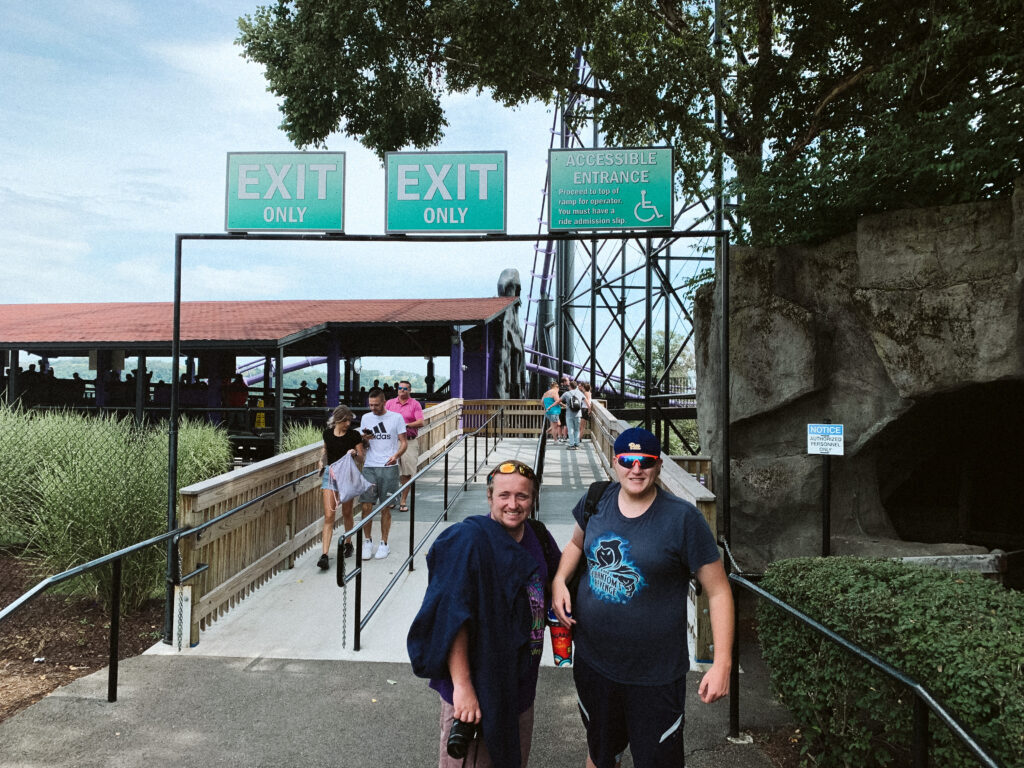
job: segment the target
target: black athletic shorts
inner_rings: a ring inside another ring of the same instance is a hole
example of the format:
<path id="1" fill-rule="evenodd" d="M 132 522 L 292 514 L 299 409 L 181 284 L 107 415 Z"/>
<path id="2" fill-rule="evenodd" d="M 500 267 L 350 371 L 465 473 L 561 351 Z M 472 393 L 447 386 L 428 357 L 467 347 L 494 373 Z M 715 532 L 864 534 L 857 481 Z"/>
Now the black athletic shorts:
<path id="1" fill-rule="evenodd" d="M 625 748 L 629 746 L 635 768 L 684 768 L 684 733 L 685 677 L 663 685 L 628 685 L 611 681 L 585 664 L 577 657 L 573 662 L 573 673 L 578 695 L 578 704 L 585 729 L 590 756 L 597 768 L 613 768 Z"/>

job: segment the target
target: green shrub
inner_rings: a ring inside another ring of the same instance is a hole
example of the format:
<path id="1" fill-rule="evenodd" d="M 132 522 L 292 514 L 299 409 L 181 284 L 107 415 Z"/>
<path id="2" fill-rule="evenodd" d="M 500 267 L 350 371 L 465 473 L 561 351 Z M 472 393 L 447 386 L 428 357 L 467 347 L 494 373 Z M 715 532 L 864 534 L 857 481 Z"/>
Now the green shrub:
<path id="1" fill-rule="evenodd" d="M 60 572 L 166 531 L 168 439 L 165 429 L 136 425 L 132 420 L 110 415 L 84 415 L 60 411 L 23 413 L 0 408 L 0 424 L 12 430 L 0 432 L 0 455 L 18 455 L 17 467 L 0 462 L 0 487 L 13 493 L 4 500 L 4 517 L 15 521 L 28 544 L 27 551 L 52 572 Z M 185 419 L 178 433 L 178 487 L 184 486 L 226 471 L 230 466 L 230 448 L 225 430 Z M 161 587 L 165 565 L 164 548 L 151 547 L 122 560 L 122 606 L 127 612 L 136 609 Z M 98 595 L 106 603 L 110 596 L 110 568 L 101 568 L 75 580 L 75 590 Z"/>
<path id="2" fill-rule="evenodd" d="M 842 557 L 786 560 L 769 566 L 762 587 L 924 685 L 974 734 L 985 749 L 1009 765 L 1024 766 L 1024 594 L 1012 592 L 977 575 L 891 561 Z M 804 756 L 818 766 L 870 766 L 910 764 L 912 693 L 774 607 L 763 602 L 758 605 L 759 636 L 774 687 L 802 730 Z M 943 723 L 929 716 L 932 765 L 973 766 L 976 762 Z"/>
<path id="3" fill-rule="evenodd" d="M 323 437 L 322 427 L 301 423 L 297 423 L 292 425 L 287 426 L 282 437 L 281 453 L 285 453 L 297 449 L 306 447 L 313 443 L 323 443 Z"/>

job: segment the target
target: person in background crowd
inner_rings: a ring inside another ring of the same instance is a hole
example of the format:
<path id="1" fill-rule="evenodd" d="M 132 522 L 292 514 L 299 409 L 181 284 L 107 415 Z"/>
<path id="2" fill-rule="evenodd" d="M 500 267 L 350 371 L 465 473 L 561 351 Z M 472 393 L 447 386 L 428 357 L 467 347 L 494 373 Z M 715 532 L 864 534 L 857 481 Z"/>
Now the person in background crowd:
<path id="1" fill-rule="evenodd" d="M 421 608 L 411 625 L 407 646 L 415 675 L 430 678 L 430 685 L 441 697 L 439 768 L 526 768 L 529 756 L 533 729 L 534 702 L 543 643 L 546 614 L 550 603 L 549 578 L 558 565 L 558 547 L 544 525 L 529 519 L 537 499 L 538 481 L 532 469 L 520 461 L 504 461 L 487 476 L 488 515 L 472 516 L 442 532 L 428 552 L 429 583 Z M 464 760 L 452 758 L 445 749 L 454 720 L 479 725 L 479 734 L 469 744 Z"/>
<path id="2" fill-rule="evenodd" d="M 588 382 L 579 382 L 579 390 L 583 393 L 585 400 L 583 408 L 581 411 L 581 430 L 583 421 L 589 422 L 592 408 L 591 388 Z"/>
<path id="3" fill-rule="evenodd" d="M 374 506 L 393 496 L 399 488 L 399 461 L 406 448 L 406 424 L 401 415 L 387 410 L 383 391 L 378 387 L 373 387 L 368 394 L 369 412 L 363 415 L 360 426 L 362 437 L 367 446 L 363 475 L 374 486 L 360 497 L 363 518 L 369 517 Z M 375 554 L 372 541 L 372 521 L 367 524 L 363 542 L 362 559 L 383 559 L 389 555 L 388 537 L 390 532 L 393 500 L 380 512 L 381 540 Z"/>
<path id="4" fill-rule="evenodd" d="M 335 514 L 338 506 L 335 491 L 330 487 L 329 466 L 347 454 L 352 454 L 360 464 L 364 457 L 364 448 L 362 438 L 358 430 L 354 428 L 354 414 L 347 406 L 339 405 L 333 411 L 323 432 L 323 449 L 319 464 L 322 480 L 321 484 L 324 513 L 324 522 L 322 538 L 322 554 L 316 565 L 323 571 L 329 568 L 329 551 L 335 523 Z M 354 526 L 354 517 L 353 512 L 354 498 L 341 504 L 344 531 L 351 530 Z M 344 545 L 344 557 L 348 559 L 353 553 L 353 546 L 349 536 Z"/>
<path id="5" fill-rule="evenodd" d="M 309 407 L 313 406 L 313 393 L 309 388 L 306 381 L 302 380 L 297 390 L 294 405 L 296 407 Z"/>
<path id="6" fill-rule="evenodd" d="M 559 622 L 575 628 L 574 677 L 588 744 L 587 768 L 612 768 L 628 743 L 636 768 L 661 768 L 684 765 L 683 726 L 686 675 L 688 668 L 686 599 L 690 574 L 694 573 L 708 596 L 715 660 L 699 683 L 698 694 L 705 704 L 728 695 L 734 627 L 733 597 L 715 540 L 703 516 L 693 505 L 656 486 L 662 463 L 660 442 L 650 431 L 629 427 L 614 442 L 616 481 L 605 489 L 592 516 L 586 518 L 586 496 L 572 510 L 577 523 L 553 581 L 553 607 Z M 566 583 L 584 556 L 587 565 L 574 600 L 570 595 Z"/>
<path id="7" fill-rule="evenodd" d="M 562 407 L 559 416 L 559 442 L 568 443 L 568 433 L 566 408 Z M 563 374 L 559 380 L 558 389 L 558 398 L 560 402 L 562 397 L 569 389 L 569 375 Z"/>
<path id="8" fill-rule="evenodd" d="M 562 409 L 565 415 L 568 437 L 568 450 L 578 450 L 580 443 L 580 421 L 582 408 L 585 401 L 583 394 L 577 387 L 577 382 L 570 381 L 569 388 L 561 397 Z"/>
<path id="9" fill-rule="evenodd" d="M 560 434 L 559 421 L 561 410 L 557 380 L 551 380 L 551 388 L 545 392 L 542 398 L 542 404 L 544 408 L 545 417 L 549 427 L 549 438 L 553 441 L 558 441 Z"/>
<path id="10" fill-rule="evenodd" d="M 400 483 L 405 485 L 417 471 L 419 456 L 419 450 L 417 441 L 418 429 L 424 425 L 423 412 L 421 404 L 411 397 L 411 383 L 405 380 L 396 383 L 397 397 L 387 401 L 386 406 L 387 410 L 398 413 L 404 418 L 406 429 L 406 449 L 400 459 Z M 408 501 L 410 487 L 405 487 L 402 492 L 399 512 L 409 512 Z"/>

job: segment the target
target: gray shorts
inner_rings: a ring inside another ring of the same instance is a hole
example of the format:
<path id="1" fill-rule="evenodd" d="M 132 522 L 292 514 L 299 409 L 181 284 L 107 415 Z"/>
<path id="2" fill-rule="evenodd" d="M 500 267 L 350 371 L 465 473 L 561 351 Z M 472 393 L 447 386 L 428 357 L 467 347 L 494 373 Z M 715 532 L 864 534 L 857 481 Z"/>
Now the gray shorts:
<path id="1" fill-rule="evenodd" d="M 360 502 L 374 504 L 375 506 L 396 492 L 400 486 L 398 465 L 385 467 L 364 467 L 362 473 L 369 482 L 374 483 L 375 487 L 368 490 L 360 496 Z M 389 506 L 396 504 L 398 500 L 393 500 Z"/>

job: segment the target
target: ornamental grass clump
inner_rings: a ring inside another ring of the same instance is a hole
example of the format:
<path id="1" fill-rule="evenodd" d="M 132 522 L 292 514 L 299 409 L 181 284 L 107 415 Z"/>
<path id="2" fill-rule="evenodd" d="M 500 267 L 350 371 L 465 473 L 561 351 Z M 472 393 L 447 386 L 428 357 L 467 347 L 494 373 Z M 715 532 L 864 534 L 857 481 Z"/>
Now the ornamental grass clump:
<path id="1" fill-rule="evenodd" d="M 1024 766 L 1024 596 L 974 573 L 956 572 L 886 560 L 841 557 L 784 560 L 769 566 L 762 587 L 923 685 L 976 736 L 981 746 L 1009 766 Z M 759 637 L 774 687 L 801 729 L 805 762 L 820 766 L 864 767 L 911 764 L 912 693 L 768 603 L 758 605 Z M 930 714 L 931 765 L 970 766 L 978 764 L 943 723 Z"/>
<path id="2" fill-rule="evenodd" d="M 282 439 L 281 452 L 284 453 L 294 450 L 307 447 L 314 443 L 323 443 L 323 437 L 322 428 L 313 425 L 302 423 L 287 425 Z"/>
<path id="3" fill-rule="evenodd" d="M 25 552 L 50 573 L 63 571 L 166 531 L 168 442 L 166 429 L 135 425 L 133 420 L 113 415 L 84 415 L 66 411 L 26 412 L 0 408 L 0 424 L 11 429 L 0 432 L 0 457 L 18 456 L 17 464 L 0 463 L 0 488 L 4 488 L 3 522 L 14 521 L 26 543 Z M 178 488 L 221 473 L 230 467 L 230 445 L 225 431 L 200 422 L 184 420 L 178 433 Z M 161 587 L 165 564 L 165 549 L 151 547 L 122 559 L 122 608 L 128 612 L 139 607 Z M 107 605 L 111 589 L 111 569 L 105 566 L 68 583 L 74 591 L 95 594 Z"/>

